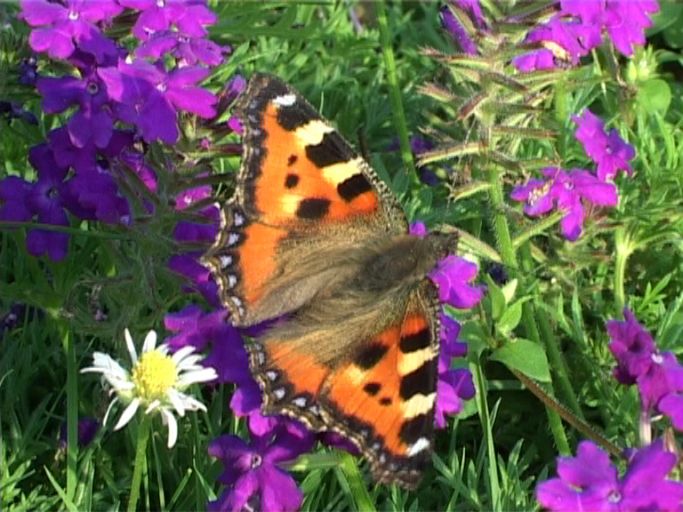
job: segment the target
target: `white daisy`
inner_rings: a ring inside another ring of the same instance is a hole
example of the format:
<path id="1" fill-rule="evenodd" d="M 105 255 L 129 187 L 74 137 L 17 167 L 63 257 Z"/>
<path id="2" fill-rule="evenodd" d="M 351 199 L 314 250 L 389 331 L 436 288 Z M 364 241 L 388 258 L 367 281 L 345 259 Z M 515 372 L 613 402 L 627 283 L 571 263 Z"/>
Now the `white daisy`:
<path id="1" fill-rule="evenodd" d="M 120 401 L 127 405 L 113 429 L 118 430 L 127 424 L 142 406 L 146 415 L 159 410 L 163 423 L 168 426 L 168 447 L 171 448 L 177 440 L 177 423 L 173 411 L 182 417 L 187 410 L 207 410 L 203 404 L 183 391 L 192 384 L 209 381 L 217 378 L 216 370 L 199 365 L 202 356 L 193 353 L 195 348 L 191 346 L 184 347 L 173 354 L 169 354 L 169 347 L 165 343 L 156 348 L 157 336 L 155 331 L 150 331 L 145 338 L 141 355 L 139 359 L 130 332 L 126 329 L 124 333 L 127 347 L 132 363 L 132 371 L 128 371 L 107 354 L 100 352 L 93 353 L 93 366 L 81 369 L 81 373 L 90 372 L 101 373 L 111 388 L 110 394 L 117 394 L 108 407 L 104 420 L 105 425 L 114 404 Z"/>

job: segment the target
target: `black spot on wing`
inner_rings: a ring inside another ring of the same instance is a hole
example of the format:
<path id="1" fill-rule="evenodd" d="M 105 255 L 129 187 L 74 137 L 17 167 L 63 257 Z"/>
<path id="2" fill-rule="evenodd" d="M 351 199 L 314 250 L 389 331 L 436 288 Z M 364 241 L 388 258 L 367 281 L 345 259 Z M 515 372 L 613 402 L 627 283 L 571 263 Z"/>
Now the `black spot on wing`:
<path id="1" fill-rule="evenodd" d="M 407 400 L 417 394 L 427 395 L 435 391 L 435 370 L 436 360 L 432 360 L 424 364 L 412 372 L 402 377 L 400 385 L 400 396 L 403 400 Z"/>
<path id="2" fill-rule="evenodd" d="M 360 349 L 352 361 L 359 367 L 366 370 L 375 366 L 382 358 L 388 350 L 388 347 L 378 342 L 373 342 Z"/>
<path id="3" fill-rule="evenodd" d="M 291 154 L 288 158 L 287 166 L 292 166 L 298 159 L 298 158 L 296 154 Z"/>
<path id="4" fill-rule="evenodd" d="M 296 212 L 296 216 L 302 219 L 313 220 L 321 219 L 328 213 L 331 201 L 329 199 L 321 198 L 309 198 L 303 200 L 300 202 Z"/>
<path id="5" fill-rule="evenodd" d="M 376 382 L 371 382 L 364 385 L 363 390 L 369 395 L 374 396 L 379 392 L 381 388 L 381 384 L 380 384 Z"/>
<path id="6" fill-rule="evenodd" d="M 382 397 L 379 401 L 379 403 L 383 406 L 387 406 L 391 405 L 392 402 L 391 398 L 387 397 Z"/>
<path id="7" fill-rule="evenodd" d="M 430 413 L 418 415 L 412 418 L 407 420 L 403 423 L 399 432 L 399 438 L 406 444 L 410 445 L 416 442 L 419 438 L 423 437 L 430 438 L 432 430 L 430 424 L 435 419 L 433 414 L 430 410 Z"/>
<path id="8" fill-rule="evenodd" d="M 313 120 L 320 119 L 319 115 L 314 109 L 297 97 L 297 98 L 294 104 L 290 106 L 279 106 L 277 110 L 277 122 L 283 128 L 288 131 L 293 131 L 302 126 L 307 124 Z"/>
<path id="9" fill-rule="evenodd" d="M 289 173 L 286 177 L 285 182 L 285 187 L 289 189 L 296 187 L 299 181 L 299 177 L 298 175 Z"/>
<path id="10" fill-rule="evenodd" d="M 416 333 L 401 337 L 399 345 L 400 349 L 403 353 L 409 353 L 430 347 L 431 335 L 430 330 L 426 327 Z"/>
<path id="11" fill-rule="evenodd" d="M 372 189 L 371 184 L 363 174 L 358 173 L 345 180 L 337 185 L 337 190 L 339 194 L 345 201 L 349 202 L 351 201 L 360 195 Z"/>
<path id="12" fill-rule="evenodd" d="M 305 150 L 307 158 L 318 167 L 323 167 L 347 161 L 355 157 L 354 153 L 338 132 L 334 131 L 325 133 L 322 140 L 319 144 L 306 146 Z"/>

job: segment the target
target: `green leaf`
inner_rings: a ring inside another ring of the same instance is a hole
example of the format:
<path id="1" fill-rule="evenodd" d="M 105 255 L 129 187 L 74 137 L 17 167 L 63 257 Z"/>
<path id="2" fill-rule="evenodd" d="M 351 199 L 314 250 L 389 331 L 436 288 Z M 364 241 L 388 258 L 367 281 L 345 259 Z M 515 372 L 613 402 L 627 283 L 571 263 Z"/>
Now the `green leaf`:
<path id="1" fill-rule="evenodd" d="M 521 319 L 522 313 L 522 305 L 529 298 L 525 298 L 517 301 L 507 308 L 505 310 L 501 316 L 499 321 L 496 325 L 497 329 L 504 334 L 508 334 L 517 327 Z"/>
<path id="2" fill-rule="evenodd" d="M 550 375 L 547 357 L 543 349 L 540 345 L 529 340 L 519 338 L 492 352 L 491 359 L 499 361 L 512 370 L 516 370 L 533 379 L 540 382 L 550 382 Z"/>
<path id="3" fill-rule="evenodd" d="M 666 113 L 671 102 L 672 96 L 671 90 L 668 84 L 664 80 L 658 79 L 651 79 L 644 82 L 640 87 L 637 94 L 637 99 L 640 106 L 645 112 L 655 112 Z"/>
<path id="4" fill-rule="evenodd" d="M 498 321 L 504 312 L 506 307 L 506 300 L 505 296 L 500 288 L 488 275 L 484 275 L 487 282 L 487 294 L 490 298 L 491 304 L 491 314 L 494 321 Z"/>

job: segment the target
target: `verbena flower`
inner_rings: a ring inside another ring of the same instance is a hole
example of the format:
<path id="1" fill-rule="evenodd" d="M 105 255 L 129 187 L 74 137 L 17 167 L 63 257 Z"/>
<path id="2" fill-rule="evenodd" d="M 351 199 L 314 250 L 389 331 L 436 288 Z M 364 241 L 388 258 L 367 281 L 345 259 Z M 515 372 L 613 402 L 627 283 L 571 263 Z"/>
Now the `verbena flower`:
<path id="1" fill-rule="evenodd" d="M 633 45 L 645 45 L 644 30 L 652 25 L 650 16 L 659 10 L 656 0 L 604 0 L 598 1 L 576 0 L 561 0 L 555 4 L 558 9 L 557 14 L 547 22 L 532 29 L 524 40 L 526 44 L 537 44 L 544 47 L 513 58 L 512 63 L 521 72 L 556 68 L 560 62 L 577 65 L 580 59 L 602 43 L 602 33 L 606 32 L 617 50 L 624 55 L 629 56 L 633 54 Z"/>
<path id="2" fill-rule="evenodd" d="M 177 440 L 177 423 L 174 412 L 183 417 L 187 410 L 206 410 L 205 406 L 196 399 L 184 392 L 192 384 L 215 380 L 217 376 L 214 369 L 205 367 L 198 363 L 203 357 L 194 353 L 195 349 L 191 346 L 184 347 L 173 354 L 169 354 L 169 347 L 166 343 L 156 347 L 157 336 L 154 331 L 150 331 L 145 338 L 141 354 L 139 358 L 129 331 L 125 329 L 125 339 L 132 365 L 131 371 L 125 369 L 109 355 L 96 351 L 93 356 L 93 366 L 82 369 L 81 373 L 90 372 L 101 373 L 116 396 L 109 405 L 104 421 L 105 424 L 109 414 L 116 403 L 121 402 L 126 406 L 114 428 L 118 430 L 127 424 L 140 408 L 144 408 L 144 413 L 149 414 L 158 411 L 161 415 L 163 423 L 168 426 L 168 447 L 171 448 Z"/>
<path id="3" fill-rule="evenodd" d="M 450 34 L 455 41 L 460 47 L 464 53 L 471 55 L 476 55 L 478 52 L 476 45 L 474 41 L 463 24 L 458 19 L 448 5 L 444 5 L 440 10 L 440 17 L 442 25 Z"/>
<path id="4" fill-rule="evenodd" d="M 607 323 L 607 330 L 611 340 L 608 346 L 618 363 L 613 375 L 622 384 L 636 384 L 641 398 L 641 408 L 648 413 L 656 411 L 669 417 L 676 429 L 683 430 L 683 369 L 674 354 L 667 352 L 659 352 L 650 334 L 636 319 L 630 310 L 624 309 L 624 321 L 612 320 Z"/>
<path id="5" fill-rule="evenodd" d="M 137 19 L 132 31 L 136 38 L 142 41 L 146 41 L 155 33 L 173 28 L 182 36 L 203 37 L 207 35 L 205 27 L 216 23 L 217 17 L 206 5 L 206 0 L 166 0 L 162 2 L 155 0 L 119 0 L 120 5 L 141 11 L 141 13 Z"/>
<path id="6" fill-rule="evenodd" d="M 477 273 L 477 265 L 457 256 L 449 255 L 438 263 L 436 268 L 429 275 L 430 279 L 436 284 L 441 302 L 449 304 L 456 308 L 465 309 L 469 309 L 478 303 L 483 296 L 484 291 L 482 287 L 473 286 L 469 284 L 475 277 Z"/>
<path id="7" fill-rule="evenodd" d="M 619 477 L 617 469 L 611 462 L 607 454 L 591 441 L 583 441 L 579 444 L 576 457 L 560 457 L 556 466 L 559 477 L 540 483 L 536 489 L 536 497 L 541 506 L 553 512 L 596 511 L 615 512 L 637 510 L 679 510 L 683 495 L 683 484 L 665 479 L 676 464 L 676 455 L 664 450 L 662 441 L 658 440 L 651 445 L 635 451 L 623 476 Z"/>
<path id="8" fill-rule="evenodd" d="M 299 510 L 304 495 L 298 488 L 295 481 L 282 467 L 285 463 L 292 462 L 301 454 L 311 449 L 314 441 L 313 437 L 284 424 L 280 424 L 268 432 L 258 436 L 254 436 L 250 444 L 235 436 L 220 436 L 209 445 L 209 455 L 220 459 L 224 466 L 224 470 L 218 480 L 228 488 L 219 499 L 209 504 L 209 511 L 237 511 L 247 509 L 281 512 Z"/>
<path id="9" fill-rule="evenodd" d="M 100 423 L 97 419 L 89 417 L 79 418 L 77 425 L 77 442 L 80 447 L 84 447 L 88 445 L 92 442 L 100 428 Z M 60 428 L 59 443 L 60 448 L 65 449 L 67 445 L 67 425 L 65 421 Z"/>
<path id="10" fill-rule="evenodd" d="M 29 43 L 36 52 L 47 52 L 52 58 L 65 59 L 72 55 L 77 46 L 84 51 L 93 54 L 99 60 L 103 60 L 108 55 L 115 54 L 117 50 L 114 42 L 104 36 L 97 25 L 98 22 L 110 20 L 124 9 L 114 0 L 99 0 L 95 2 L 84 0 L 68 0 L 58 3 L 45 0 L 21 0 L 21 16 L 30 26 L 34 27 L 29 37 Z"/>
<path id="11" fill-rule="evenodd" d="M 547 180 L 532 179 L 525 185 L 515 187 L 510 195 L 513 200 L 526 202 L 524 212 L 528 215 L 533 217 L 545 214 L 556 208 L 565 213 L 561 221 L 561 229 L 564 236 L 571 241 L 577 240 L 582 232 L 585 219 L 585 203 L 603 206 L 615 206 L 618 202 L 618 195 L 616 187 L 611 183 L 606 183 L 585 170 L 577 169 L 566 171 L 559 168 L 552 167 L 541 170 Z"/>
<path id="12" fill-rule="evenodd" d="M 617 50 L 624 55 L 629 56 L 633 54 L 633 45 L 645 45 L 645 30 L 653 25 L 650 16 L 660 10 L 657 0 L 609 0 L 599 1 L 571 0 L 560 0 L 562 13 L 574 15 L 578 17 L 584 25 L 596 27 L 600 30 L 606 31 Z"/>
<path id="13" fill-rule="evenodd" d="M 635 157 L 635 151 L 633 147 L 622 139 L 616 129 L 612 129 L 609 133 L 605 132 L 603 121 L 593 114 L 590 110 L 586 109 L 581 116 L 573 116 L 572 120 L 577 124 L 576 138 L 582 143 L 586 152 L 597 165 L 597 176 L 602 180 L 612 180 L 620 169 L 630 175 L 632 171 L 629 161 Z"/>

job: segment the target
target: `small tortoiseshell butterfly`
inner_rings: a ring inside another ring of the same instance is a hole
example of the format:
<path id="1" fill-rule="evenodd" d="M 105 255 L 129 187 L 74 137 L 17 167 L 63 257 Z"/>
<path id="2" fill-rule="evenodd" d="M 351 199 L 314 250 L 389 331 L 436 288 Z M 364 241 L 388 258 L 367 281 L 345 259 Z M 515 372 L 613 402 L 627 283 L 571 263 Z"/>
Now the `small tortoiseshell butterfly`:
<path id="1" fill-rule="evenodd" d="M 336 431 L 350 440 L 369 459 L 375 480 L 415 488 L 427 463 L 431 461 L 440 326 L 438 292 L 426 276 L 439 259 L 455 248 L 455 235 L 432 234 L 422 238 L 409 235 L 409 225 L 396 197 L 333 127 L 297 92 L 275 77 L 257 73 L 237 103 L 237 113 L 244 123 L 243 156 L 236 192 L 223 211 L 219 236 L 204 258 L 218 283 L 221 301 L 229 308 L 235 326 L 250 326 L 272 318 L 284 318 L 248 346 L 251 370 L 263 392 L 263 413 L 293 416 L 314 431 Z"/>

